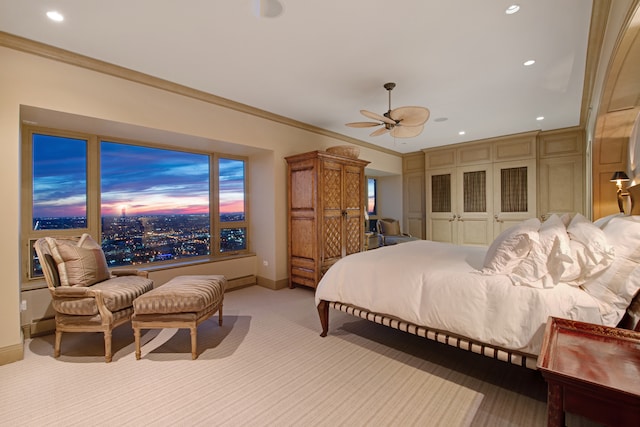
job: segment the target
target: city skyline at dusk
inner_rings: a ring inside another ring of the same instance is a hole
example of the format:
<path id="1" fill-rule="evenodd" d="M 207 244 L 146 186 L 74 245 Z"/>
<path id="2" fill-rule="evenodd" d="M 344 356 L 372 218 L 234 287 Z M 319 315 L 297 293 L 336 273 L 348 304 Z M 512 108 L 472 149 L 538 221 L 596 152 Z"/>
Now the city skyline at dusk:
<path id="1" fill-rule="evenodd" d="M 209 155 L 199 154 L 102 141 L 101 146 L 101 216 L 137 215 L 184 215 L 209 213 Z M 87 144 L 86 140 L 35 134 L 33 138 L 33 158 L 34 162 L 33 179 L 33 218 L 78 217 L 86 216 L 86 200 L 87 174 L 86 170 Z M 244 161 L 230 159 L 219 159 L 219 200 L 221 214 L 244 212 Z"/>

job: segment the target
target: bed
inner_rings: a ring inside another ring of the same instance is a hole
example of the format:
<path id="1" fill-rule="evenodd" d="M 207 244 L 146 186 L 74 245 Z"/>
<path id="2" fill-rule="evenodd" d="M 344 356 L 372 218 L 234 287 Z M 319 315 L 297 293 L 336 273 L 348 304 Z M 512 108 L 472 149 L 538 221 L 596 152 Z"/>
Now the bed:
<path id="1" fill-rule="evenodd" d="M 621 320 L 632 326 L 637 324 L 636 311 L 627 308 L 639 305 L 634 299 L 640 287 L 640 216 L 613 215 L 594 223 L 577 214 L 560 216 L 552 215 L 542 223 L 536 219 L 528 220 L 501 233 L 489 247 L 471 247 L 421 240 L 349 255 L 336 263 L 326 272 L 317 287 L 315 297 L 324 336 L 328 333 L 330 308 L 433 340 L 515 364 L 535 369 L 547 319 L 551 316 L 610 326 L 620 325 Z"/>

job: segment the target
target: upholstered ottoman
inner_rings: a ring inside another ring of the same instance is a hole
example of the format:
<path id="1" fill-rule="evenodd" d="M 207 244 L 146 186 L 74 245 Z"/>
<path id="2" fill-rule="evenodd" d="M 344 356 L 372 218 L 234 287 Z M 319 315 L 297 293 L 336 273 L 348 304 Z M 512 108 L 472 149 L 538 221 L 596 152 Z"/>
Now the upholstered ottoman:
<path id="1" fill-rule="evenodd" d="M 223 312 L 223 300 L 227 282 L 224 275 L 188 275 L 176 277 L 168 282 L 136 298 L 133 303 L 134 311 L 132 318 L 132 326 L 134 331 L 136 350 L 136 359 L 140 359 L 141 355 L 140 342 L 140 329 L 189 328 L 191 335 L 191 344 L 192 360 L 197 358 L 196 348 L 197 342 L 197 326 L 218 311 L 219 315 L 218 323 L 222 326 Z"/>

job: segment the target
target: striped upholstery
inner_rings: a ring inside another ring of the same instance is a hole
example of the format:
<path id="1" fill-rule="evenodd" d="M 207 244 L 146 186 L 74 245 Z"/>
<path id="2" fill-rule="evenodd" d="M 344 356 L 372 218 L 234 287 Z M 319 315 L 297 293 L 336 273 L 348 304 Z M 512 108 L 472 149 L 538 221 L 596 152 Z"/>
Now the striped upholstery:
<path id="1" fill-rule="evenodd" d="M 217 307 L 222 300 L 226 285 L 225 275 L 188 275 L 175 277 L 167 283 L 136 299 L 133 304 L 136 315 L 153 314 L 166 314 L 177 313 L 200 312 L 210 307 Z"/>
<path id="2" fill-rule="evenodd" d="M 497 347 L 445 332 L 417 325 L 395 318 L 376 313 L 373 313 L 363 309 L 339 302 L 329 302 L 329 307 L 339 310 L 351 315 L 406 332 L 435 341 L 506 362 L 531 369 L 536 370 L 537 356 L 535 355 Z"/>
<path id="3" fill-rule="evenodd" d="M 197 326 L 218 311 L 218 324 L 222 326 L 223 316 L 222 312 L 224 295 L 227 283 L 225 276 L 221 275 L 188 275 L 175 277 L 165 284 L 141 296 L 134 301 L 134 313 L 132 317 L 136 350 L 136 359 L 141 359 L 141 329 L 180 328 L 189 328 L 191 337 L 191 354 L 193 359 L 197 359 Z"/>
<path id="4" fill-rule="evenodd" d="M 133 314 L 133 301 L 139 296 L 153 289 L 153 281 L 148 278 L 148 272 L 131 269 L 122 269 L 111 272 L 106 270 L 106 262 L 100 246 L 87 233 L 79 238 L 52 239 L 44 237 L 35 241 L 34 248 L 41 262 L 42 271 L 52 298 L 52 305 L 55 311 L 55 320 L 56 328 L 54 350 L 54 357 L 60 357 L 61 340 L 63 332 L 100 332 L 104 333 L 105 361 L 110 363 L 112 359 L 111 338 L 112 330 L 116 327 L 130 321 Z M 65 267 L 65 281 L 60 272 L 60 266 Z M 78 248 L 89 249 L 90 253 L 83 253 Z M 68 264 L 72 257 L 75 265 Z M 76 259 L 75 254 L 84 259 Z M 56 256 L 63 258 L 55 261 Z M 60 245 L 66 245 L 61 251 Z M 75 256 L 65 258 L 69 254 Z"/>
<path id="5" fill-rule="evenodd" d="M 132 307 L 135 299 L 141 295 L 153 289 L 153 284 L 152 280 L 138 276 L 137 275 L 115 277 L 88 287 L 91 290 L 100 290 L 106 307 L 109 311 L 113 312 Z M 59 298 L 52 301 L 54 309 L 60 313 L 71 315 L 95 315 L 99 313 L 95 298 L 91 297 L 85 298 Z"/>

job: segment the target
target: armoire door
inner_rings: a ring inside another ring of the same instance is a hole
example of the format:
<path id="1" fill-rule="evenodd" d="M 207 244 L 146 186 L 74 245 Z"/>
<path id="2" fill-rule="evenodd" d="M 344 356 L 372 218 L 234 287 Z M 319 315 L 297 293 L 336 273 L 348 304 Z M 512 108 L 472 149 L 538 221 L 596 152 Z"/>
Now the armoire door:
<path id="1" fill-rule="evenodd" d="M 322 178 L 321 189 L 322 211 L 321 216 L 322 220 L 321 235 L 319 239 L 321 243 L 321 249 L 320 258 L 322 263 L 321 270 L 322 275 L 334 263 L 343 256 L 344 242 L 343 244 L 344 229 L 343 214 L 344 216 L 343 201 L 343 165 L 339 163 L 325 160 L 322 164 Z"/>
<path id="2" fill-rule="evenodd" d="M 364 239 L 363 209 L 365 204 L 364 199 L 364 179 L 363 168 L 350 165 L 345 165 L 343 171 L 343 197 L 342 210 L 343 222 L 342 255 L 344 256 L 359 252 L 361 252 Z"/>

